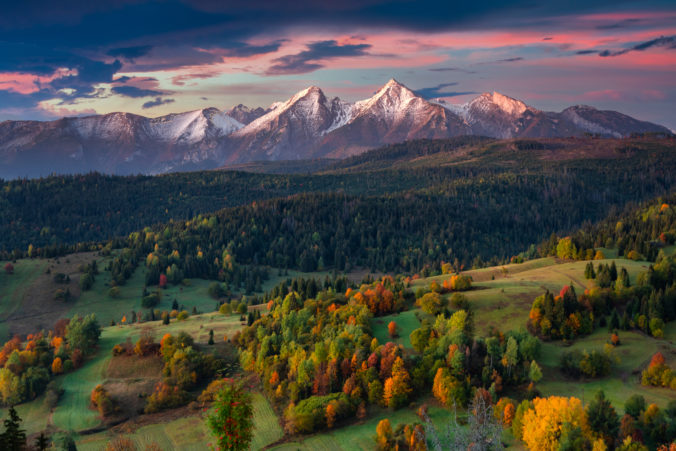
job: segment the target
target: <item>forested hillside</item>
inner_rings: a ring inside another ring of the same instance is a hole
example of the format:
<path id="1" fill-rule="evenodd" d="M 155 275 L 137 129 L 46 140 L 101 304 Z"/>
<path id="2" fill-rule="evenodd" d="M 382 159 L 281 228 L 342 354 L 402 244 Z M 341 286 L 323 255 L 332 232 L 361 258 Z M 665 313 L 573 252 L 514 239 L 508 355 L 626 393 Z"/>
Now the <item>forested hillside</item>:
<path id="1" fill-rule="evenodd" d="M 414 271 L 441 260 L 456 261 L 467 266 L 502 261 L 554 233 L 567 234 L 588 222 L 596 222 L 630 202 L 637 202 L 670 192 L 676 184 L 676 153 L 670 140 L 644 140 L 490 141 L 474 138 L 442 141 L 418 141 L 373 151 L 352 162 L 374 166 L 344 173 L 342 169 L 315 175 L 270 175 L 228 171 L 179 174 L 156 177 L 110 177 L 97 174 L 6 182 L 0 192 L 2 223 L 0 247 L 7 256 L 36 255 L 54 255 L 91 247 L 74 243 L 100 242 L 151 226 L 154 232 L 161 231 L 166 241 L 176 241 L 183 258 L 197 254 L 196 246 L 217 256 L 229 247 L 238 262 L 309 270 L 360 266 L 381 270 Z M 138 246 L 116 239 L 115 246 Z M 203 220 L 218 227 L 196 227 Z M 229 206 L 211 219 L 210 212 Z M 182 221 L 203 215 L 187 224 Z"/>

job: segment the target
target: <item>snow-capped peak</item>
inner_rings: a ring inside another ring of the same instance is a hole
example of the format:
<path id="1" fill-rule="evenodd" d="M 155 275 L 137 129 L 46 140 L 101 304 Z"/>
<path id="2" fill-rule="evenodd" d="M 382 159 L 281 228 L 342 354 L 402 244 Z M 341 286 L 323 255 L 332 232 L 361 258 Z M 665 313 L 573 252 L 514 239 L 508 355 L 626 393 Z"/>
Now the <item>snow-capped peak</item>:
<path id="1" fill-rule="evenodd" d="M 379 90 L 370 98 L 355 102 L 353 109 L 353 118 L 370 111 L 384 117 L 390 118 L 399 113 L 405 110 L 413 103 L 427 104 L 427 102 L 401 83 L 392 78 Z"/>
<path id="2" fill-rule="evenodd" d="M 528 108 L 528 106 L 522 102 L 513 98 L 506 96 L 498 92 L 493 92 L 491 93 L 484 93 L 479 96 L 470 102 L 470 106 L 476 106 L 482 110 L 487 108 L 492 105 L 493 105 L 507 114 L 513 116 L 521 116 Z"/>
<path id="3" fill-rule="evenodd" d="M 235 135 L 242 135 L 254 133 L 267 128 L 279 118 L 287 113 L 295 118 L 308 122 L 308 130 L 313 134 L 318 134 L 322 132 L 321 120 L 322 112 L 331 110 L 329 103 L 321 89 L 316 86 L 311 86 L 298 92 L 286 101 L 274 104 L 270 108 L 269 112 L 253 121 L 246 126 Z"/>
<path id="4" fill-rule="evenodd" d="M 184 113 L 174 114 L 156 118 L 150 120 L 149 126 L 151 133 L 159 139 L 167 141 L 174 141 L 178 140 L 190 143 L 200 141 L 206 136 L 209 129 L 214 130 L 215 134 L 223 136 L 227 135 L 243 127 L 243 125 L 233 118 L 222 112 L 214 108 L 207 108 Z"/>

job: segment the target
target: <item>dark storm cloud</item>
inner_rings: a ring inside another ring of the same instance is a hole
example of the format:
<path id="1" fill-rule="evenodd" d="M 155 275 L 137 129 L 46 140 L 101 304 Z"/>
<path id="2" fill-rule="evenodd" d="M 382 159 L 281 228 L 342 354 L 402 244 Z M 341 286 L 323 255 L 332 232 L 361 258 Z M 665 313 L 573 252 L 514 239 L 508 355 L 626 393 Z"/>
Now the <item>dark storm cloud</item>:
<path id="1" fill-rule="evenodd" d="M 294 74 L 299 74 L 311 72 L 325 66 L 320 62 L 338 57 L 359 56 L 367 55 L 367 50 L 372 46 L 369 44 L 350 44 L 340 45 L 334 40 L 325 40 L 311 43 L 307 45 L 308 49 L 293 55 L 288 55 L 275 59 L 273 65 L 266 70 L 266 75 Z"/>
<path id="2" fill-rule="evenodd" d="M 159 106 L 165 104 L 173 103 L 175 100 L 170 98 L 164 99 L 157 97 L 155 100 L 149 101 L 143 104 L 142 107 L 143 109 L 147 109 Z"/>
<path id="3" fill-rule="evenodd" d="M 226 43 L 221 43 L 216 52 L 225 56 L 236 57 L 246 57 L 276 52 L 286 40 L 284 39 L 278 39 L 262 45 L 252 45 L 245 42 L 240 42 L 238 41 Z M 215 46 L 206 47 L 214 50 Z"/>
<path id="4" fill-rule="evenodd" d="M 634 51 L 642 51 L 654 47 L 665 47 L 669 49 L 676 49 L 676 36 L 661 36 L 661 37 L 637 44 L 629 48 L 616 51 L 606 50 L 599 52 L 600 57 L 610 57 L 622 55 Z"/>
<path id="5" fill-rule="evenodd" d="M 593 54 L 600 53 L 596 50 L 581 50 L 574 52 L 578 55 L 582 55 Z"/>
<path id="6" fill-rule="evenodd" d="M 153 46 L 147 45 L 141 45 L 139 46 L 125 47 L 121 47 L 110 49 L 107 53 L 107 55 L 121 58 L 127 60 L 132 60 L 148 54 L 152 50 Z"/>
<path id="7" fill-rule="evenodd" d="M 110 89 L 115 94 L 121 95 L 125 97 L 137 98 L 157 96 L 161 95 L 166 94 L 165 92 L 156 90 L 139 88 L 134 86 L 115 86 Z"/>
<path id="8" fill-rule="evenodd" d="M 458 85 L 458 82 L 452 82 L 448 83 L 443 83 L 433 87 L 428 87 L 419 89 L 415 91 L 418 95 L 424 98 L 428 99 L 442 97 L 451 97 L 470 94 L 477 94 L 474 92 L 468 91 L 464 92 L 460 91 L 449 91 L 445 89 L 449 87 Z"/>

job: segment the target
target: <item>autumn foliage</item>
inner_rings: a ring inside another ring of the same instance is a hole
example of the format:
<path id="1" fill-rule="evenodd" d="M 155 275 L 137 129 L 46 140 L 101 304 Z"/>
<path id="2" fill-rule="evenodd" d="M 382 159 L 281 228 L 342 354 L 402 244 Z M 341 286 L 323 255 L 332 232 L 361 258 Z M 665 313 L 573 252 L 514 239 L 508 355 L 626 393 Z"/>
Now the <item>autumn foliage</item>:
<path id="1" fill-rule="evenodd" d="M 579 428 L 583 436 L 591 439 L 592 435 L 581 401 L 573 397 L 569 398 L 554 396 L 547 398 L 537 398 L 533 400 L 533 407 L 524 413 L 522 424 L 522 440 L 530 450 L 545 451 L 556 451 L 559 447 L 559 442 L 564 424 L 573 428 Z"/>
<path id="2" fill-rule="evenodd" d="M 648 367 L 643 371 L 641 381 L 643 385 L 650 386 L 658 386 L 670 388 L 676 390 L 676 375 L 672 369 L 667 365 L 664 356 L 660 351 L 654 354 Z"/>

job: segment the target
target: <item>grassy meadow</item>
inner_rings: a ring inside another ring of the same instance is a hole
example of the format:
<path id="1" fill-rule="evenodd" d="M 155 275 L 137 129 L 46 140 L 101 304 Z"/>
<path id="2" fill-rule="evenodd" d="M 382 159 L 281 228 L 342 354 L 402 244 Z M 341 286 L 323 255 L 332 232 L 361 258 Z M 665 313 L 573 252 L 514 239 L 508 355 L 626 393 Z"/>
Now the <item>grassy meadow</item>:
<path id="1" fill-rule="evenodd" d="M 79 450 L 102 450 L 110 439 L 120 434 L 130 437 L 141 448 L 156 442 L 162 449 L 203 450 L 211 440 L 200 411 L 185 407 L 174 412 L 135 417 L 114 428 L 107 427 L 90 405 L 90 393 L 96 385 L 102 383 L 121 396 L 135 397 L 141 391 L 148 392 L 160 376 L 154 373 L 161 365 L 149 362 L 147 368 L 131 365 L 127 368 L 112 356 L 112 348 L 127 339 L 136 340 L 144 330 L 151 331 L 158 341 L 165 333 L 187 332 L 205 349 L 211 329 L 218 347 L 243 327 L 238 315 L 225 316 L 214 312 L 217 302 L 208 295 L 209 281 L 193 279 L 187 285 L 171 286 L 163 291 L 159 310 L 170 310 L 174 299 L 190 313 L 194 307 L 200 313 L 182 321 L 173 320 L 168 326 L 159 321 L 122 325 L 119 319 L 133 311 L 141 311 L 141 295 L 144 283 L 144 269 L 139 268 L 121 289 L 117 298 L 109 297 L 110 274 L 102 270 L 91 290 L 79 294 L 76 300 L 44 309 L 54 318 L 95 313 L 103 327 L 98 352 L 78 370 L 55 378 L 64 393 L 52 410 L 46 405 L 44 396 L 16 407 L 29 435 L 45 430 L 50 433 L 73 431 Z M 664 338 L 659 340 L 637 332 L 620 332 L 621 345 L 616 348 L 617 362 L 610 377 L 594 380 L 572 380 L 563 375 L 558 367 L 561 354 L 569 349 L 600 350 L 610 338 L 604 327 L 568 346 L 555 342 L 543 342 L 539 361 L 545 378 L 536 386 L 543 395 L 577 396 L 588 402 L 598 389 L 603 389 L 618 411 L 622 413 L 624 401 L 632 394 L 639 394 L 662 407 L 674 396 L 672 391 L 640 386 L 640 372 L 655 351 L 663 351 L 672 365 L 676 363 L 676 322 L 665 326 Z M 595 283 L 584 278 L 585 262 L 562 262 L 553 258 L 542 258 L 523 263 L 466 271 L 474 280 L 473 289 L 465 293 L 473 307 L 477 335 L 484 335 L 492 326 L 504 331 L 524 328 L 533 300 L 547 289 L 557 293 L 564 285 L 572 283 L 580 293 Z M 277 414 L 264 395 L 256 391 L 253 395 L 255 428 L 252 449 L 297 450 L 333 449 L 338 450 L 373 450 L 376 424 L 383 418 L 389 418 L 393 426 L 418 421 L 415 410 L 423 402 L 429 403 L 431 417 L 442 431 L 451 412 L 439 407 L 433 398 L 418 399 L 411 406 L 395 411 L 371 408 L 366 420 L 338 425 L 332 430 L 303 437 L 285 439 Z M 0 274 L 0 334 L 8 334 L 7 320 L 21 319 L 15 315 L 31 302 L 29 294 L 41 291 L 48 305 L 59 302 L 49 298 L 54 287 L 44 273 L 48 267 L 57 272 L 66 259 L 58 261 L 20 260 L 15 265 L 15 275 Z M 380 343 L 394 341 L 412 352 L 409 334 L 420 326 L 419 318 L 431 317 L 414 306 L 410 310 L 372 319 L 371 324 L 374 335 Z M 647 262 L 615 259 L 618 270 L 625 267 L 634 283 L 638 274 L 649 266 Z M 283 276 L 273 269 L 263 288 L 268 290 L 283 279 L 314 274 L 290 272 Z M 425 288 L 434 280 L 441 284 L 448 275 L 418 279 L 412 282 L 412 289 Z M 391 340 L 386 327 L 391 320 L 398 325 L 398 336 Z M 522 447 L 506 431 L 505 442 L 515 449 Z M 105 268 L 107 258 L 87 255 L 87 261 L 96 258 L 100 268 Z M 71 286 L 77 285 L 77 271 L 71 271 Z M 605 256 L 615 257 L 614 251 L 605 249 Z M 611 263 L 611 258 L 594 263 Z M 31 316 L 21 320 L 31 323 Z M 323 278 L 327 273 L 315 274 Z"/>

